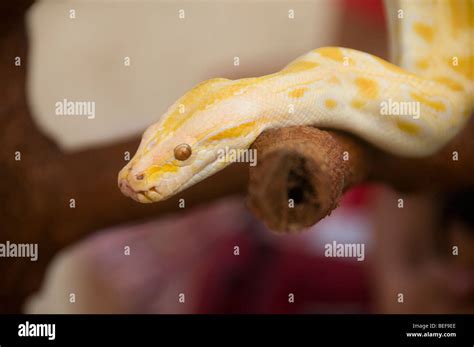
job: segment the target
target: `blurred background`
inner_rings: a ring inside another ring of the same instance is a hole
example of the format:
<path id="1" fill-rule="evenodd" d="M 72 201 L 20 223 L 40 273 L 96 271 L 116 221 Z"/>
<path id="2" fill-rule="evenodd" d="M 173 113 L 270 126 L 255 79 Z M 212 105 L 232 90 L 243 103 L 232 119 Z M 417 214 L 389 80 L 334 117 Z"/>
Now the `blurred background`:
<path id="1" fill-rule="evenodd" d="M 445 253 L 454 244 L 463 246 L 463 254 L 472 254 L 473 234 L 463 223 L 443 224 L 443 229 L 456 229 L 440 242 L 437 197 L 400 194 L 380 185 L 359 187 L 347 193 L 341 205 L 333 214 L 302 234 L 278 235 L 271 232 L 246 209 L 244 196 L 231 196 L 162 216 L 141 221 L 133 220 L 117 226 L 96 230 L 88 237 L 61 251 L 50 264 L 40 289 L 26 301 L 23 311 L 31 313 L 353 313 L 376 312 L 473 312 L 473 260 L 468 256 L 454 262 Z M 346 46 L 388 58 L 385 20 L 381 0 L 246 1 L 42 1 L 35 2 L 27 14 L 27 30 L 30 45 L 27 81 L 28 102 L 32 116 L 40 131 L 56 142 L 64 153 L 72 153 L 117 142 L 139 134 L 162 114 L 168 106 L 198 82 L 213 77 L 237 78 L 267 74 L 278 70 L 296 57 L 320 46 Z M 54 104 L 64 99 L 96 101 L 95 119 L 81 117 L 57 117 Z M 365 244 L 365 259 L 324 257 L 324 245 L 332 242 Z M 401 197 L 409 208 L 398 209 L 397 202 Z"/>

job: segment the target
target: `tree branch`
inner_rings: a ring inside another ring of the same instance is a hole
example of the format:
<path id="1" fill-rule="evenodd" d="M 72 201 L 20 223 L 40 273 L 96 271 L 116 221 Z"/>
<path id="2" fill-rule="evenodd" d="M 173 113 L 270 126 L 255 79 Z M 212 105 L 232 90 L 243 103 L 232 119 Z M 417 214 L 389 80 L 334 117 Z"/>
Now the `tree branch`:
<path id="1" fill-rule="evenodd" d="M 311 127 L 292 127 L 273 130 L 263 133 L 251 147 L 257 151 L 258 164 L 250 169 L 249 194 L 249 204 L 252 211 L 264 221 L 270 229 L 280 231 L 296 231 L 312 225 L 329 214 L 336 208 L 343 193 L 352 186 L 361 182 L 368 174 L 371 164 L 364 144 L 352 137 L 341 133 L 324 131 Z"/>

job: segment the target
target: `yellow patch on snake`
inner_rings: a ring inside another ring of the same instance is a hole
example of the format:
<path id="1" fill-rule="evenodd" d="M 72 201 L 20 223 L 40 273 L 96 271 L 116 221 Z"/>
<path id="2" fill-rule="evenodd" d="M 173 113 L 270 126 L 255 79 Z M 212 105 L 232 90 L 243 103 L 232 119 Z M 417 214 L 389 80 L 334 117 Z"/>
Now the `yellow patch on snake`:
<path id="1" fill-rule="evenodd" d="M 446 105 L 441 102 L 437 101 L 433 101 L 428 99 L 422 95 L 414 92 L 413 92 L 409 94 L 414 100 L 420 102 L 420 103 L 432 108 L 438 112 L 442 112 L 446 111 Z"/>
<path id="2" fill-rule="evenodd" d="M 280 74 L 287 74 L 300 72 L 309 70 L 319 66 L 320 64 L 315 62 L 305 61 L 298 61 L 290 64 L 280 71 Z"/>
<path id="3" fill-rule="evenodd" d="M 336 107 L 337 103 L 335 100 L 329 98 L 325 100 L 325 104 L 326 108 L 330 109 L 334 109 Z"/>
<path id="4" fill-rule="evenodd" d="M 418 35 L 426 41 L 426 42 L 431 43 L 433 40 L 434 35 L 434 31 L 432 27 L 423 23 L 417 22 L 416 21 L 413 25 L 413 29 L 417 35 Z"/>
<path id="5" fill-rule="evenodd" d="M 419 129 L 420 130 L 418 126 L 412 123 L 406 121 L 400 120 L 399 119 L 396 123 L 397 127 L 403 132 L 411 135 L 415 135 L 419 133 Z"/>
<path id="6" fill-rule="evenodd" d="M 197 108 L 197 110 L 203 110 L 211 105 L 216 103 L 230 98 L 240 94 L 246 91 L 248 87 L 251 87 L 263 82 L 267 78 L 247 78 L 236 81 L 232 83 L 217 90 L 216 92 L 212 93 L 210 97 L 200 104 Z"/>
<path id="7" fill-rule="evenodd" d="M 369 99 L 373 99 L 377 98 L 378 94 L 378 83 L 375 81 L 367 78 L 361 77 L 357 77 L 354 82 L 358 88 L 359 92 L 359 94 L 364 98 Z"/>
<path id="8" fill-rule="evenodd" d="M 294 98 L 301 98 L 305 93 L 308 89 L 309 88 L 298 88 L 296 89 L 295 89 L 288 94 L 289 97 Z"/>
<path id="9" fill-rule="evenodd" d="M 187 93 L 177 102 L 178 106 L 164 121 L 162 128 L 161 134 L 167 134 L 174 131 L 189 119 L 190 115 L 195 111 L 196 107 L 202 99 L 206 100 L 209 93 L 211 93 L 216 83 L 227 81 L 226 79 L 220 78 L 213 79 L 202 82 L 197 85 Z"/>
<path id="10" fill-rule="evenodd" d="M 341 49 L 336 47 L 324 47 L 322 48 L 317 49 L 313 52 L 315 52 L 324 57 L 340 62 L 344 62 L 344 56 L 342 53 Z"/>
<path id="11" fill-rule="evenodd" d="M 245 123 L 238 126 L 229 128 L 222 131 L 208 138 L 209 141 L 216 141 L 224 139 L 232 138 L 243 137 L 255 130 L 256 121 L 252 121 L 252 122 Z"/>
<path id="12" fill-rule="evenodd" d="M 353 108 L 360 109 L 366 104 L 366 102 L 362 100 L 358 99 L 355 99 L 351 101 L 351 105 Z"/>
<path id="13" fill-rule="evenodd" d="M 172 173 L 177 172 L 179 167 L 177 165 L 169 164 L 164 164 L 166 165 L 159 166 L 153 165 L 148 168 L 145 172 L 146 177 L 151 181 L 154 181 L 159 177 L 166 173 Z"/>
<path id="14" fill-rule="evenodd" d="M 444 85 L 454 91 L 462 91 L 464 90 L 463 85 L 448 77 L 435 77 L 434 80 Z"/>
<path id="15" fill-rule="evenodd" d="M 428 68 L 430 64 L 429 60 L 427 59 L 419 59 L 415 61 L 415 66 L 420 69 L 424 70 Z"/>

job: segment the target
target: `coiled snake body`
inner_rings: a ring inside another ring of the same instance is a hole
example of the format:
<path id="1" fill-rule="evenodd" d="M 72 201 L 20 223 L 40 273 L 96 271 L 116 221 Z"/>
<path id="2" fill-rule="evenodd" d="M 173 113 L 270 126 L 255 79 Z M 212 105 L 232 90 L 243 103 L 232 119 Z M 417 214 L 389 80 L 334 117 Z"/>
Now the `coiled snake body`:
<path id="1" fill-rule="evenodd" d="M 218 149 L 247 149 L 264 130 L 277 127 L 304 125 L 344 130 L 362 138 L 385 151 L 403 156 L 421 157 L 433 154 L 457 134 L 469 118 L 473 107 L 474 79 L 474 0 L 387 0 L 385 6 L 389 22 L 392 59 L 394 65 L 375 56 L 348 48 L 325 47 L 314 50 L 298 58 L 277 73 L 260 77 L 235 80 L 217 78 L 200 83 L 173 104 L 163 116 L 146 130 L 136 154 L 119 174 L 119 185 L 123 193 L 143 203 L 163 200 L 217 172 L 230 163 L 218 159 Z"/>

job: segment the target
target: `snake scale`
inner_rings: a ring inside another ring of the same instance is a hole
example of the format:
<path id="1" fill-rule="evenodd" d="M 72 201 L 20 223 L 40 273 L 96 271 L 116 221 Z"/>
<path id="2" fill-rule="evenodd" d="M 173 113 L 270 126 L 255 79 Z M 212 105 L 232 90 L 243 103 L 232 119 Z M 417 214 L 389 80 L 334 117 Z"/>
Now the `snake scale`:
<path id="1" fill-rule="evenodd" d="M 218 159 L 218 149 L 246 150 L 264 130 L 297 125 L 308 125 L 346 131 L 364 139 L 380 149 L 400 156 L 423 157 L 435 153 L 459 132 L 470 117 L 474 102 L 474 52 L 474 0 L 386 0 L 385 5 L 390 36 L 391 63 L 370 54 L 347 48 L 335 47 L 318 48 L 298 58 L 276 73 L 259 77 L 234 80 L 216 78 L 200 83 L 175 102 L 157 122 L 146 129 L 136 154 L 119 173 L 118 184 L 123 193 L 142 203 L 164 200 L 219 171 L 230 163 Z M 384 105 L 415 105 L 419 112 L 415 114 L 395 113 L 400 107 L 389 107 L 393 112 L 381 112 Z"/>

